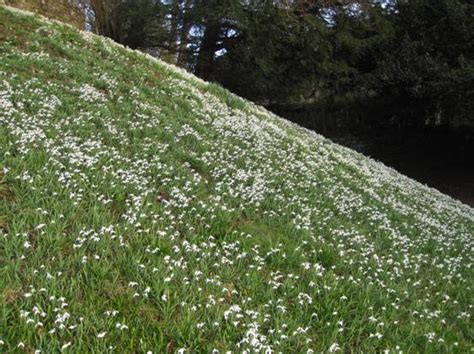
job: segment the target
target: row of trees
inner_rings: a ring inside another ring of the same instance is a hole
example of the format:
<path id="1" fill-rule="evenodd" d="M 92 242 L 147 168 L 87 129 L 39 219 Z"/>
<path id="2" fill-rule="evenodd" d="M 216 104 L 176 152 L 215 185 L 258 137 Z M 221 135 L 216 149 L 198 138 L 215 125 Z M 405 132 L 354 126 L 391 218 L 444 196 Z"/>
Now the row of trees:
<path id="1" fill-rule="evenodd" d="M 320 103 L 337 96 L 341 101 L 384 107 L 377 117 L 384 123 L 393 122 L 404 125 L 443 124 L 473 124 L 472 105 L 474 94 L 474 2 L 467 0 L 197 0 L 82 0 L 91 12 L 94 30 L 130 47 L 145 50 L 188 69 L 204 79 L 215 81 L 243 96 L 264 104 L 285 104 Z"/>

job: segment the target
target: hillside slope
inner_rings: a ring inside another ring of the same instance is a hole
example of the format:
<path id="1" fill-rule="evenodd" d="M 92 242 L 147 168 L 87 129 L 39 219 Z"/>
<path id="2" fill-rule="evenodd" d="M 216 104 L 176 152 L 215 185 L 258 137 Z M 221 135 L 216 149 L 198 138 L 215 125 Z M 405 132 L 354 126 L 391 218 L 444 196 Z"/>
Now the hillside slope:
<path id="1" fill-rule="evenodd" d="M 58 20 L 69 24 L 81 30 L 85 28 L 85 17 L 84 12 L 80 10 L 73 0 L 0 0 L 0 5 L 6 5 L 17 8 L 26 10 L 43 15 L 49 18 Z"/>
<path id="2" fill-rule="evenodd" d="M 0 293 L 0 352 L 64 351 L 79 352 L 209 352 L 273 350 L 287 352 L 358 351 L 465 352 L 474 348 L 473 303 L 474 210 L 383 165 L 292 124 L 217 87 L 142 54 L 128 50 L 108 40 L 0 6 L 0 181 Z"/>

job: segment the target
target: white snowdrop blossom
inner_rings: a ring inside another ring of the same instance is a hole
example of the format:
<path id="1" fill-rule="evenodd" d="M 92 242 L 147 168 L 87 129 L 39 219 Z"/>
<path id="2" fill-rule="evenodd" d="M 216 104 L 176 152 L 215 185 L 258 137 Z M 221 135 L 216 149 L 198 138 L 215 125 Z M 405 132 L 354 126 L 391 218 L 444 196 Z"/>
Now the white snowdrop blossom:
<path id="1" fill-rule="evenodd" d="M 97 338 L 104 338 L 106 336 L 107 332 L 102 332 L 98 334 L 97 333 Z"/>

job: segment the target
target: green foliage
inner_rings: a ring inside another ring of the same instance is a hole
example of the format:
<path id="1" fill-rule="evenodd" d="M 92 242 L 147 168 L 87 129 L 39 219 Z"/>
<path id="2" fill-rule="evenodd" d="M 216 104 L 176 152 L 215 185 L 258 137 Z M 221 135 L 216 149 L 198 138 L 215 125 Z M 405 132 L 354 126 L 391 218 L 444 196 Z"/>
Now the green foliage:
<path id="1" fill-rule="evenodd" d="M 394 97 L 399 107 L 405 110 L 402 114 L 395 112 L 409 120 L 406 124 L 423 124 L 427 122 L 433 124 L 474 124 L 471 103 L 474 98 L 474 22 L 472 18 L 474 11 L 474 6 L 470 1 L 458 0 L 442 0 L 434 2 L 415 0 L 399 3 L 397 14 L 390 17 L 394 27 L 393 35 L 387 41 L 385 53 L 380 53 L 377 57 L 377 68 L 373 71 L 371 87 L 380 96 Z"/>
<path id="2" fill-rule="evenodd" d="M 290 9 L 282 8 L 269 3 L 265 5 L 249 9 L 245 18 L 240 22 L 238 39 L 233 42 L 226 48 L 227 54 L 217 58 L 212 78 L 239 94 L 257 101 L 287 100 L 305 93 L 309 97 L 313 91 L 319 90 L 326 76 L 326 67 L 331 54 L 331 49 L 328 39 L 328 28 L 319 17 L 301 15 L 294 12 Z"/>
<path id="3" fill-rule="evenodd" d="M 145 47 L 157 40 L 163 42 L 165 39 L 163 34 L 158 30 L 162 24 L 161 21 L 157 21 L 160 17 L 162 10 L 162 6 L 160 2 L 145 0 L 124 1 L 120 0 L 82 0 L 86 3 L 86 7 L 93 11 L 91 15 L 93 18 L 92 29 L 97 32 L 131 48 Z"/>

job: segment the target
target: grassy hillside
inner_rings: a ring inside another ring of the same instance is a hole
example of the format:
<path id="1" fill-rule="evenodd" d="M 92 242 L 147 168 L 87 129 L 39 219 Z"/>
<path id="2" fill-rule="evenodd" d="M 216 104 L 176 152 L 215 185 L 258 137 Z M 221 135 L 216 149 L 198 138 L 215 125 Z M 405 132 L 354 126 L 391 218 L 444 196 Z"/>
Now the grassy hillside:
<path id="1" fill-rule="evenodd" d="M 73 4 L 73 0 L 0 0 L 0 5 L 4 4 L 38 13 L 50 18 L 62 21 L 72 25 L 79 29 L 84 29 L 85 25 L 85 18 L 84 14 L 77 6 Z"/>
<path id="2" fill-rule="evenodd" d="M 466 352 L 474 348 L 473 310 L 474 210 L 430 188 L 421 185 L 376 162 L 273 115 L 221 89 L 145 55 L 125 49 L 103 38 L 79 32 L 70 27 L 0 7 L 0 244 L 0 352 L 155 352 L 221 352 L 230 351 L 335 352 Z"/>

